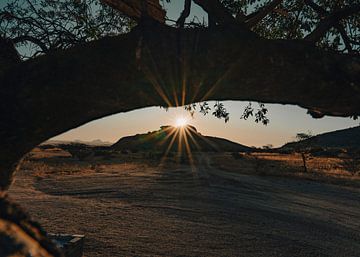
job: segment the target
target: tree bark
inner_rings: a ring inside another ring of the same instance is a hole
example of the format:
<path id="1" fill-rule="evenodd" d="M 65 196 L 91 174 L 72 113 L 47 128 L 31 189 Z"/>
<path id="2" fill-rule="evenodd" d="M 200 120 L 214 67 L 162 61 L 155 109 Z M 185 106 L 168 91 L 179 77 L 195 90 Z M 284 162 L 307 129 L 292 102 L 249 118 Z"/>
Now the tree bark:
<path id="1" fill-rule="evenodd" d="M 10 40 L 5 39 L 0 36 L 0 75 L 1 73 L 1 72 L 5 72 L 8 68 L 18 63 L 20 63 L 20 59 L 18 54 L 14 46 Z"/>
<path id="2" fill-rule="evenodd" d="M 162 8 L 158 0 L 103 0 L 99 0 L 103 3 L 119 11 L 129 17 L 135 20 L 140 20 L 143 15 L 148 16 L 157 21 L 161 23 L 165 23 L 165 19 L 166 13 Z"/>
<path id="3" fill-rule="evenodd" d="M 31 221 L 21 208 L 15 204 L 11 203 L 7 198 L 0 197 L 0 254 L 2 257 L 13 256 L 23 257 L 27 256 L 40 257 L 63 257 L 52 241 L 46 237 L 45 231 L 40 227 L 38 223 Z"/>
<path id="4" fill-rule="evenodd" d="M 137 28 L 129 34 L 108 38 L 78 46 L 68 50 L 55 52 L 15 65 L 0 75 L 0 116 L 0 188 L 5 189 L 9 184 L 10 175 L 19 159 L 39 143 L 61 133 L 95 119 L 113 114 L 150 106 L 176 106 L 204 100 L 248 100 L 272 103 L 295 104 L 327 115 L 346 116 L 360 114 L 360 62 L 359 58 L 322 51 L 302 42 L 260 39 L 250 34 L 231 26 L 208 29 L 176 29 L 155 23 L 144 28 Z"/>

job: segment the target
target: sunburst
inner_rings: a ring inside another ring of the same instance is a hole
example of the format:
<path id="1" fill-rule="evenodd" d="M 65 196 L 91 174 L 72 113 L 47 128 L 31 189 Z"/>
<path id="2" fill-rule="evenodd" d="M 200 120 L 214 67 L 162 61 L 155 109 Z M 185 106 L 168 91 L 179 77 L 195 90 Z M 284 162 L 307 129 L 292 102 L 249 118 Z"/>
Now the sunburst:
<path id="1" fill-rule="evenodd" d="M 174 124 L 176 128 L 183 128 L 187 126 L 188 124 L 188 119 L 184 117 L 180 116 L 181 117 L 177 117 L 175 121 L 175 124 Z"/>

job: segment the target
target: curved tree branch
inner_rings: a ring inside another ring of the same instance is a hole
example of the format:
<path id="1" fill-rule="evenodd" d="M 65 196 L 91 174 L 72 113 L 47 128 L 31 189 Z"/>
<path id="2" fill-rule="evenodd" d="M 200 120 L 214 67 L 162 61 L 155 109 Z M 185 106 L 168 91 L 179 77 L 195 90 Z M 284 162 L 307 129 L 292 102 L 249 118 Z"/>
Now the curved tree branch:
<path id="1" fill-rule="evenodd" d="M 144 1 L 146 6 L 146 15 L 157 21 L 161 23 L 165 23 L 165 12 L 160 5 L 158 0 L 103 0 L 99 0 L 103 3 L 119 11 L 125 15 L 136 20 L 140 20 L 143 15 L 144 9 Z"/>
<path id="2" fill-rule="evenodd" d="M 346 31 L 343 26 L 339 23 L 338 23 L 334 25 L 335 27 L 339 32 L 344 42 L 345 46 L 349 53 L 353 52 L 352 51 L 351 39 L 349 37 L 346 32 Z M 315 11 L 317 12 L 317 13 L 320 17 L 322 19 L 329 15 L 327 11 L 323 8 L 311 0 L 304 0 L 305 4 L 309 6 Z"/>
<path id="3" fill-rule="evenodd" d="M 236 24 L 237 22 L 236 20 L 231 14 L 226 7 L 217 0 L 194 0 L 195 3 L 201 7 L 216 23 L 220 25 L 229 24 Z"/>
<path id="4" fill-rule="evenodd" d="M 225 26 L 234 26 L 238 28 L 238 32 L 240 33 L 244 33 L 248 35 L 252 34 L 253 38 L 258 36 L 248 28 L 245 23 L 241 18 L 240 16 L 237 18 L 233 17 L 232 15 L 226 7 L 218 0 L 192 0 L 201 7 L 208 14 L 209 20 L 209 27 L 212 28 L 216 26 L 216 25 Z"/>
<path id="5" fill-rule="evenodd" d="M 116 113 L 154 105 L 169 106 L 207 100 L 249 100 L 289 104 L 296 104 L 309 109 L 313 116 L 321 117 L 326 114 L 339 116 L 360 115 L 360 58 L 347 55 L 343 55 L 322 51 L 302 42 L 259 39 L 242 26 L 242 22 L 236 21 L 217 0 L 194 0 L 205 9 L 218 25 L 235 24 L 241 26 L 214 26 L 210 30 L 196 29 L 176 30 L 159 24 L 145 23 L 146 29 L 137 29 L 128 34 L 80 45 L 71 49 L 54 52 L 21 63 L 12 43 L 0 37 L 0 143 L 0 197 L 4 195 L 3 190 L 9 186 L 13 172 L 22 156 L 44 140 L 95 119 Z M 56 251 L 46 241 L 44 233 L 15 208 L 0 199 L 0 224 L 17 228 L 17 233 L 10 236 L 16 238 L 21 230 L 27 233 L 52 255 L 57 256 Z M 101 0 L 138 21 L 143 15 L 142 0 L 131 1 L 125 0 Z M 155 20 L 164 23 L 165 14 L 156 1 L 152 1 L 156 6 L 147 5 L 146 13 Z M 13 218 L 18 213 L 22 224 L 13 224 Z M 16 38 L 15 43 L 25 39 L 37 43 L 34 39 Z M 257 19 L 268 14 L 264 11 Z M 10 231 L 6 228 L 3 234 Z"/>
<path id="6" fill-rule="evenodd" d="M 43 53 L 47 53 L 49 50 L 45 44 L 40 40 L 31 36 L 25 35 L 17 37 L 11 40 L 15 44 L 20 43 L 26 41 L 32 42 L 32 43 L 36 45 L 41 49 Z"/>
<path id="7" fill-rule="evenodd" d="M 323 8 L 319 5 L 314 2 L 312 1 L 314 0 L 304 0 L 304 3 L 310 7 L 319 15 L 321 19 L 324 19 L 328 14 L 328 12 Z"/>
<path id="8" fill-rule="evenodd" d="M 345 7 L 326 16 L 323 20 L 319 22 L 318 26 L 309 34 L 305 37 L 305 40 L 312 42 L 316 42 L 322 38 L 330 28 L 336 26 L 342 19 L 360 12 L 360 4 L 356 4 L 351 6 Z"/>
<path id="9" fill-rule="evenodd" d="M 340 24 L 336 24 L 335 27 L 339 32 L 342 38 L 345 45 L 345 49 L 347 49 L 350 54 L 351 52 L 352 54 L 353 50 L 351 43 L 352 42 L 343 26 Z"/>
<path id="10" fill-rule="evenodd" d="M 155 24 L 145 30 L 137 29 L 128 34 L 92 42 L 69 49 L 50 53 L 16 65 L 0 75 L 0 114 L 0 138 L 2 146 L 0 150 L 0 188 L 6 188 L 10 174 L 19 159 L 36 145 L 47 139 L 92 120 L 116 113 L 156 105 L 168 106 L 210 100 L 249 100 L 274 103 L 295 104 L 323 114 L 342 116 L 360 115 L 360 58 L 322 51 L 302 42 L 259 39 L 239 33 L 236 27 L 205 29 L 187 29 L 182 31 L 162 25 Z M 179 32 L 182 36 L 179 43 Z M 173 81 L 184 81 L 178 84 Z"/>
<path id="11" fill-rule="evenodd" d="M 272 2 L 267 5 L 263 7 L 259 10 L 249 15 L 248 16 L 245 23 L 249 28 L 253 27 L 257 24 L 271 12 L 279 5 L 284 1 L 282 0 L 273 0 Z"/>

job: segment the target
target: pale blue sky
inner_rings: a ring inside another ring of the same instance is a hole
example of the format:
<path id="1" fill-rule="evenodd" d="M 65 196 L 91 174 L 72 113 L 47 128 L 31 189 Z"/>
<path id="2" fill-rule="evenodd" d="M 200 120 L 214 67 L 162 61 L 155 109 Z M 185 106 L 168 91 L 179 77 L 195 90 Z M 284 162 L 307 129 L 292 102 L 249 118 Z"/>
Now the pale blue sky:
<path id="1" fill-rule="evenodd" d="M 314 119 L 309 115 L 306 114 L 306 110 L 296 106 L 268 104 L 270 123 L 268 126 L 255 123 L 252 119 L 245 121 L 239 119 L 247 103 L 242 102 L 226 101 L 225 106 L 230 113 L 230 121 L 225 124 L 223 120 L 220 120 L 211 115 L 204 116 L 200 113 L 196 113 L 193 119 L 183 108 L 170 108 L 168 112 L 158 107 L 154 107 L 142 109 L 110 116 L 91 122 L 80 127 L 69 131 L 54 138 L 58 140 L 88 140 L 99 139 L 113 142 L 124 136 L 156 130 L 162 125 L 174 124 L 175 117 L 183 116 L 188 118 L 190 123 L 196 127 L 201 134 L 223 137 L 244 144 L 251 146 L 262 146 L 266 144 L 271 144 L 278 146 L 293 139 L 294 135 L 299 132 L 305 132 L 310 130 L 315 134 L 359 125 L 359 121 L 354 121 L 349 118 L 343 118 L 325 117 L 321 119 Z M 183 7 L 183 0 L 173 0 L 171 4 L 166 4 L 167 14 L 170 19 L 176 20 L 180 13 Z M 201 22 L 205 14 L 200 7 L 193 5 L 192 11 L 190 17 L 197 16 Z"/>

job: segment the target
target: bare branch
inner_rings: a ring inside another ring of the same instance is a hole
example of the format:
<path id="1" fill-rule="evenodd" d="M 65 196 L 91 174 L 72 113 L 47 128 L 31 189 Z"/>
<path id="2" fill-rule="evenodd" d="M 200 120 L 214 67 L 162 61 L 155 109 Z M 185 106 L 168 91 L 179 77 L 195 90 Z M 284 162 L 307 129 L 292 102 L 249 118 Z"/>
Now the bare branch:
<path id="1" fill-rule="evenodd" d="M 237 23 L 236 20 L 227 9 L 226 7 L 217 0 L 194 0 L 195 3 L 202 7 L 203 10 L 208 13 L 209 17 L 219 24 L 232 24 Z"/>
<path id="2" fill-rule="evenodd" d="M 236 15 L 236 20 L 239 22 L 245 23 L 243 22 L 245 22 L 247 17 L 245 13 L 240 10 L 239 11 Z"/>
<path id="3" fill-rule="evenodd" d="M 348 51 L 350 54 L 353 50 L 351 43 L 351 40 L 347 34 L 346 30 L 344 28 L 341 24 L 337 24 L 335 27 L 339 32 L 342 38 L 345 45 L 345 47 Z"/>
<path id="4" fill-rule="evenodd" d="M 176 23 L 178 27 L 179 27 L 183 28 L 185 23 L 186 18 L 190 15 L 191 5 L 192 0 L 185 0 L 184 5 L 184 9 L 181 14 L 179 18 Z"/>
<path id="5" fill-rule="evenodd" d="M 24 46 L 35 46 L 36 49 L 29 51 L 23 51 L 26 49 L 19 49 L 22 59 L 27 59 L 36 56 L 37 53 L 46 53 L 50 50 L 61 49 L 65 49 L 80 43 L 91 41 L 106 36 L 111 36 L 125 32 L 128 28 L 129 19 L 120 14 L 117 10 L 105 6 L 97 7 L 97 11 L 92 11 L 91 3 L 99 0 L 88 0 L 91 2 L 86 3 L 84 2 L 80 5 L 73 3 L 66 4 L 62 2 L 51 3 L 45 2 L 45 8 L 36 1 L 27 1 L 24 5 L 20 4 L 13 7 L 6 7 L 0 13 L 0 23 L 2 32 L 8 39 L 12 39 L 15 44 L 20 43 Z"/>
<path id="6" fill-rule="evenodd" d="M 335 27 L 339 32 L 344 42 L 345 46 L 348 51 L 348 52 L 352 52 L 351 40 L 347 34 L 346 31 L 343 26 L 339 23 L 338 22 L 335 26 Z M 305 4 L 309 6 L 315 11 L 317 12 L 321 19 L 325 18 L 328 13 L 324 8 L 315 3 L 311 0 L 304 0 Z"/>
<path id="7" fill-rule="evenodd" d="M 43 53 L 45 53 L 49 51 L 48 47 L 40 40 L 34 37 L 26 35 L 21 36 L 17 37 L 11 40 L 15 44 L 20 43 L 26 41 L 32 42 L 33 44 L 37 45 L 41 49 Z"/>
<path id="8" fill-rule="evenodd" d="M 345 18 L 353 15 L 359 12 L 360 12 L 360 4 L 356 4 L 356 5 L 349 6 L 341 9 L 330 14 L 321 21 L 320 22 L 316 28 L 309 34 L 305 37 L 305 40 L 312 42 L 316 42 L 320 40 L 330 28 L 336 26 L 341 20 Z"/>
<path id="9" fill-rule="evenodd" d="M 246 24 L 250 28 L 255 26 L 257 24 L 265 17 L 271 12 L 280 4 L 281 4 L 283 0 L 273 0 L 272 2 L 267 5 L 263 7 L 259 10 L 251 14 L 247 17 Z"/>
<path id="10" fill-rule="evenodd" d="M 311 0 L 304 0 L 304 3 L 313 9 L 320 17 L 320 18 L 324 19 L 323 18 L 328 15 L 328 12 L 323 8 L 317 4 L 315 3 Z"/>
<path id="11" fill-rule="evenodd" d="M 143 9 L 144 1 L 140 0 L 99 0 L 103 3 L 119 11 L 127 16 L 136 20 L 138 20 L 142 17 L 143 13 Z M 154 19 L 161 23 L 165 23 L 165 15 L 166 13 L 162 8 L 158 0 L 145 0 L 146 8 L 147 15 L 153 19 Z"/>

